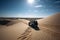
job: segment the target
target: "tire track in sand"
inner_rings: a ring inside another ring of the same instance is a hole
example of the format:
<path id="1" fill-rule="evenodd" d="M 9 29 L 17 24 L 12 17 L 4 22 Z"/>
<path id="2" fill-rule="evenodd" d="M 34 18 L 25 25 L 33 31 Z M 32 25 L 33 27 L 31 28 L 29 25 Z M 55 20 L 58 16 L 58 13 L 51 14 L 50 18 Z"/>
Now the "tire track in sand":
<path id="1" fill-rule="evenodd" d="M 32 32 L 31 34 L 32 31 L 30 27 L 28 27 L 23 34 L 19 35 L 21 36 L 16 39 L 21 40 L 31 40 L 31 38 Z"/>

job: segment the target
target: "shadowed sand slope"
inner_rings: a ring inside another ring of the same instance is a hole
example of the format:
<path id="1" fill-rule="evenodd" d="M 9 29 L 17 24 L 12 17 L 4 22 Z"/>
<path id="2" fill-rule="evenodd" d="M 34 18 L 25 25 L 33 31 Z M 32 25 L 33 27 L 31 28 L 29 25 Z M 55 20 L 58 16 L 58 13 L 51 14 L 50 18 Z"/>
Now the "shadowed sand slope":
<path id="1" fill-rule="evenodd" d="M 20 20 L 14 20 L 4 19 L 0 19 L 0 26 L 8 26 L 13 25 L 20 22 L 18 21 Z"/>

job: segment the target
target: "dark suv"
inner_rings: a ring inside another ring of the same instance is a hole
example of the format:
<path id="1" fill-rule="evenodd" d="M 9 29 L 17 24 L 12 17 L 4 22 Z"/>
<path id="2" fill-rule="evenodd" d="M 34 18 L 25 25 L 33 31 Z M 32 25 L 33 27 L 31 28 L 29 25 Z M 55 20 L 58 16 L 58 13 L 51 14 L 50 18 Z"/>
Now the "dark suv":
<path id="1" fill-rule="evenodd" d="M 29 24 L 29 26 L 36 30 L 39 30 L 38 23 L 37 21 L 30 21 Z"/>

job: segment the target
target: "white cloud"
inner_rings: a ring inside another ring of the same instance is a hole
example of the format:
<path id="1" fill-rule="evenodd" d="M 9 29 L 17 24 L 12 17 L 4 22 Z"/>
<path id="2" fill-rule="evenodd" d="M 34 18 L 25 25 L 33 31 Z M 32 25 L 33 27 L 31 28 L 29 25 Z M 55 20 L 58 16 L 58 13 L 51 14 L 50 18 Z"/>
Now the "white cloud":
<path id="1" fill-rule="evenodd" d="M 36 8 L 44 7 L 41 5 L 35 5 L 37 6 L 33 6 Z"/>

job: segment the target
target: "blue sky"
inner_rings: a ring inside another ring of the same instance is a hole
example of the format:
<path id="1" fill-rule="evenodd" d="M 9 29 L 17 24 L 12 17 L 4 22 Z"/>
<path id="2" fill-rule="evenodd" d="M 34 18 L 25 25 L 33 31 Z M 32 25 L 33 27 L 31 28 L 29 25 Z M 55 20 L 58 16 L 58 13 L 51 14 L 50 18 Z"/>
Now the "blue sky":
<path id="1" fill-rule="evenodd" d="M 32 0 L 31 0 L 31 2 L 29 0 L 0 0 L 0 17 L 47 17 L 47 16 L 57 13 L 57 12 L 60 12 L 60 0 L 33 0 L 33 3 Z M 29 2 L 28 2 L 29 1 Z M 30 3 L 29 3 L 30 2 Z"/>

